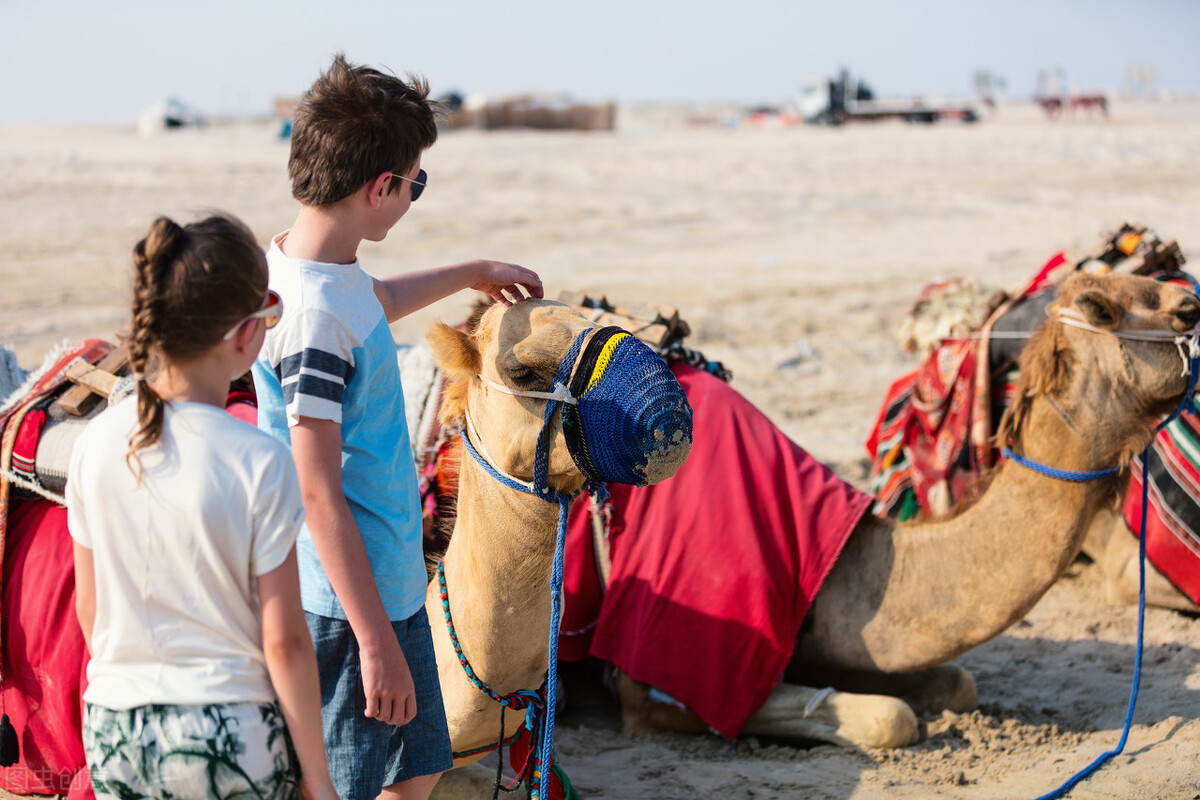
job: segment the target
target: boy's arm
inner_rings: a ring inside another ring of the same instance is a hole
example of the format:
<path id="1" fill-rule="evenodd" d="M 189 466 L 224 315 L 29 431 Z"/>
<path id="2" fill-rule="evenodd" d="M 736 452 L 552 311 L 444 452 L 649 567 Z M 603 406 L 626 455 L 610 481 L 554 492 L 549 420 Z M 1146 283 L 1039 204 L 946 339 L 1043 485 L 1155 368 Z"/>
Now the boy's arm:
<path id="1" fill-rule="evenodd" d="M 261 606 L 263 650 L 269 675 L 299 761 L 305 798 L 337 798 L 328 773 L 321 722 L 320 689 L 316 659 L 301 605 L 296 553 L 294 546 L 282 565 L 257 578 Z"/>
<path id="2" fill-rule="evenodd" d="M 341 480 L 341 427 L 339 423 L 302 416 L 290 430 L 293 454 L 299 478 L 307 522 L 320 561 L 341 604 L 358 644 L 366 703 L 366 715 L 396 725 L 404 725 L 416 714 L 415 689 L 408 666 L 381 601 L 361 536 L 344 495 Z"/>
<path id="3" fill-rule="evenodd" d="M 75 606 L 77 618 L 83 634 L 89 656 L 92 651 L 92 638 L 96 609 L 94 563 L 92 551 L 75 542 L 74 547 Z"/>
<path id="4" fill-rule="evenodd" d="M 523 287 L 529 297 L 543 297 L 542 281 L 534 271 L 519 266 L 491 260 L 476 260 L 458 264 L 408 273 L 381 280 L 376 279 L 374 283 L 375 292 L 390 323 L 460 290 L 469 288 L 486 293 L 505 305 L 525 299 L 519 287 Z"/>

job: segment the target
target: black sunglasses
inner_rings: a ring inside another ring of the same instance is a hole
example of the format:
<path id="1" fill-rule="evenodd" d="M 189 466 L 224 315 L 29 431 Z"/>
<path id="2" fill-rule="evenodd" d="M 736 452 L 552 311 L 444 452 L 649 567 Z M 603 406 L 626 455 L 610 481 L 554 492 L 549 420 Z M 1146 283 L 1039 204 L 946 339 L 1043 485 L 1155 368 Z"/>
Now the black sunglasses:
<path id="1" fill-rule="evenodd" d="M 427 173 L 421 168 L 416 179 L 408 178 L 398 173 L 392 173 L 392 177 L 409 182 L 411 191 L 411 201 L 415 202 L 418 200 L 427 184 Z"/>

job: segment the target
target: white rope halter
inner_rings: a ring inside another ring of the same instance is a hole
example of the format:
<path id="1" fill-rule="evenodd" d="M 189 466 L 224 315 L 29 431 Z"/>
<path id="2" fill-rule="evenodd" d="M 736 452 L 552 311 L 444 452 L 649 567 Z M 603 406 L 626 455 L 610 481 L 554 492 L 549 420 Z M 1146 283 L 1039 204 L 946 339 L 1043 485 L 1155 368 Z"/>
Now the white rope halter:
<path id="1" fill-rule="evenodd" d="M 477 379 L 483 383 L 502 392 L 515 396 L 557 401 L 577 405 L 578 401 L 561 382 L 556 382 L 550 392 L 527 390 L 517 390 L 491 380 L 482 375 L 475 375 Z M 489 454 L 472 420 L 468 411 L 464 409 L 464 417 L 468 435 L 485 463 L 505 478 L 524 487 L 531 493 L 535 493 L 532 482 L 519 479 L 503 470 Z"/>
<path id="2" fill-rule="evenodd" d="M 517 390 L 491 380 L 482 375 L 475 375 L 477 379 L 491 387 L 503 392 L 514 396 L 535 398 L 539 399 L 564 402 L 573 405 L 577 405 L 578 401 L 566 386 L 556 381 L 550 392 L 527 390 Z"/>
<path id="3" fill-rule="evenodd" d="M 1155 342 L 1174 342 L 1183 363 L 1183 376 L 1188 375 L 1191 359 L 1200 357 L 1200 323 L 1183 332 L 1178 332 L 1162 329 L 1127 329 L 1107 330 L 1095 327 L 1088 323 L 1079 312 L 1072 308 L 1062 308 L 1057 311 L 1057 315 L 1063 324 L 1092 332 L 1111 335 L 1121 339 Z"/>
<path id="4" fill-rule="evenodd" d="M 1180 333 L 1163 329 L 1132 329 L 1122 328 L 1115 330 L 1109 330 L 1098 328 L 1088 323 L 1080 313 L 1073 308 L 1060 308 L 1056 315 L 1063 324 L 1096 333 L 1110 335 L 1120 339 L 1154 342 L 1174 342 L 1183 364 L 1183 375 L 1187 376 L 1190 365 L 1190 360 L 1200 355 L 1200 323 L 1188 330 Z M 1033 331 L 990 331 L 986 332 L 973 332 L 965 336 L 951 336 L 946 339 L 1027 339 L 1032 337 Z"/>

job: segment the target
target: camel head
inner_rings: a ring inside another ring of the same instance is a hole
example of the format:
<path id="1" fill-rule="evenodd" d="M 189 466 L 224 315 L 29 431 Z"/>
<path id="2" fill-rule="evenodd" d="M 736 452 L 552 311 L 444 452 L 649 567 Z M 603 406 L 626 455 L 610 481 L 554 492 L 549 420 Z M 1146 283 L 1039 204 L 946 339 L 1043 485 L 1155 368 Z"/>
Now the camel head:
<path id="1" fill-rule="evenodd" d="M 1122 461 L 1143 449 L 1150 439 L 1154 423 L 1177 406 L 1187 388 L 1187 344 L 1175 340 L 1191 333 L 1200 320 L 1200 301 L 1190 288 L 1133 275 L 1111 273 L 1107 275 L 1076 273 L 1064 281 L 1047 312 L 1049 318 L 1037 331 L 1020 359 L 1020 376 L 1013 401 L 1002 419 L 997 436 L 1001 446 L 1017 442 L 1026 429 L 1035 399 L 1047 397 L 1058 414 L 1095 441 L 1107 443 Z"/>
<path id="2" fill-rule="evenodd" d="M 681 466 L 691 446 L 691 410 L 681 388 L 663 362 L 651 349 L 624 332 L 597 326 L 566 304 L 533 298 L 511 306 L 493 305 L 479 313 L 477 323 L 464 332 L 439 322 L 425 334 L 447 378 L 440 421 L 448 427 L 464 426 L 477 448 L 480 443 L 493 464 L 516 479 L 531 481 L 548 399 L 526 393 L 554 393 L 558 378 L 576 400 L 575 404 L 562 403 L 547 427 L 549 436 L 547 484 L 556 491 L 576 493 L 586 480 L 650 485 L 669 477 Z"/>

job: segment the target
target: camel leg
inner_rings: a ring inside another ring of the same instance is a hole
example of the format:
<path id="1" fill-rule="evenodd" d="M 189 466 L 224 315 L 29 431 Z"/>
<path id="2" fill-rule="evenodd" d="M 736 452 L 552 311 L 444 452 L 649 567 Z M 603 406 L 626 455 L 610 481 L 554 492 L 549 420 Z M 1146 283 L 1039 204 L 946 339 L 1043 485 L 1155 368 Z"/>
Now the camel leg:
<path id="1" fill-rule="evenodd" d="M 1100 563 L 1105 573 L 1107 598 L 1109 602 L 1128 605 L 1137 603 L 1140 583 L 1139 566 L 1139 542 L 1120 519 L 1120 528 L 1114 530 Z M 1182 593 L 1160 572 L 1147 562 L 1145 574 L 1145 589 L 1146 605 L 1194 613 L 1200 610 L 1189 598 Z"/>
<path id="2" fill-rule="evenodd" d="M 1113 538 L 1114 532 L 1127 531 L 1123 517 L 1112 508 L 1103 508 L 1096 513 L 1088 529 L 1087 535 L 1081 549 L 1083 553 L 1096 564 L 1103 564 L 1109 541 Z"/>
<path id="3" fill-rule="evenodd" d="M 628 733 L 666 732 L 703 733 L 708 732 L 708 726 L 696 715 L 650 699 L 651 686 L 634 680 L 619 670 L 614 669 L 612 680 L 621 709 L 623 730 Z"/>
<path id="4" fill-rule="evenodd" d="M 488 767 L 481 763 L 476 762 L 466 766 L 454 768 L 442 775 L 430 796 L 430 800 L 477 800 L 484 797 L 490 797 L 494 788 L 495 774 L 494 767 Z"/>
<path id="5" fill-rule="evenodd" d="M 914 743 L 919 739 L 918 719 L 908 704 L 896 697 L 815 689 L 786 683 L 779 683 L 760 709 L 751 716 L 743 730 L 743 734 L 822 741 L 838 745 L 865 748 L 895 748 Z M 827 691 L 826 697 L 818 696 Z"/>
<path id="6" fill-rule="evenodd" d="M 1137 603 L 1140 583 L 1139 568 L 1139 541 L 1127 525 L 1123 515 L 1111 510 L 1103 510 L 1095 516 L 1082 549 L 1101 569 L 1104 575 L 1107 601 L 1119 605 L 1133 605 Z M 1194 613 L 1200 609 L 1151 564 L 1146 564 L 1146 605 Z"/>
<path id="7" fill-rule="evenodd" d="M 904 700 L 917 714 L 937 714 L 947 710 L 960 713 L 973 709 L 978 704 L 978 693 L 974 677 L 965 669 L 952 663 L 919 671 L 904 673 L 885 673 L 802 666 L 790 667 L 785 673 L 785 680 L 808 685 L 828 685 L 844 692 L 888 695 Z"/>
<path id="8" fill-rule="evenodd" d="M 823 742 L 860 748 L 895 748 L 915 742 L 919 734 L 917 717 L 907 704 L 894 697 L 833 692 L 827 693 L 812 688 L 780 683 L 772 692 L 761 708 L 752 715 L 743 730 L 743 734 Z M 621 706 L 624 729 L 628 732 L 672 731 L 690 733 L 703 733 L 709 728 L 694 714 L 649 699 L 650 687 L 618 672 L 614 678 Z"/>

